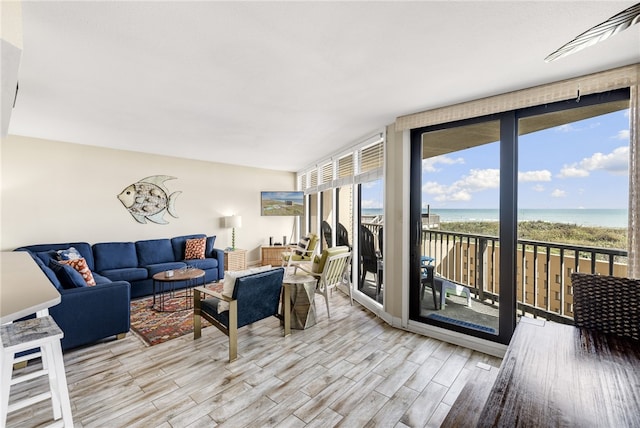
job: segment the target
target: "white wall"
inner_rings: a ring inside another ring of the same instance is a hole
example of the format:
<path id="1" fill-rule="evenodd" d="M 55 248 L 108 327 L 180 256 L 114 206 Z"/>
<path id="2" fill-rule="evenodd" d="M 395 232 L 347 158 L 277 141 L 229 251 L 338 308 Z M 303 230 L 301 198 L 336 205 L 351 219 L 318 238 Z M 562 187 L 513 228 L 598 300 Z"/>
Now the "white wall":
<path id="1" fill-rule="evenodd" d="M 81 241 L 92 243 L 110 241 L 133 241 L 142 239 L 167 238 L 183 234 L 204 233 L 218 236 L 215 247 L 224 248 L 231 245 L 231 230 L 222 227 L 221 217 L 233 214 L 242 215 L 242 229 L 236 229 L 236 247 L 249 250 L 248 262 L 257 262 L 260 258 L 260 245 L 267 244 L 270 235 L 281 241 L 283 235 L 290 237 L 295 217 L 261 217 L 260 212 L 260 190 L 295 190 L 295 173 L 276 171 L 101 148 L 25 137 L 11 136 L 3 139 L 1 145 L 1 209 L 0 250 L 7 251 L 29 244 Z M 116 196 L 127 186 L 151 175 L 168 175 L 178 178 L 164 182 L 170 192 L 183 191 L 176 199 L 176 219 L 166 213 L 167 226 L 153 223 L 141 224 L 136 222 Z"/>

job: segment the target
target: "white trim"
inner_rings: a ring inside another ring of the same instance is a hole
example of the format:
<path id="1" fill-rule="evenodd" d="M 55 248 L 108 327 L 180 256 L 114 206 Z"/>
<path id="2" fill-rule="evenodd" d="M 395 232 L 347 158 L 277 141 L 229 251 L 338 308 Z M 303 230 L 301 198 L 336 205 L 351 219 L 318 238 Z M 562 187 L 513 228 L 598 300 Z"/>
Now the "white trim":
<path id="1" fill-rule="evenodd" d="M 384 167 L 380 167 L 373 170 L 368 171 L 354 176 L 354 183 L 359 184 L 371 181 L 374 181 L 383 177 Z"/>
<path id="2" fill-rule="evenodd" d="M 410 188 L 410 173 L 411 151 L 410 131 L 402 131 L 402 166 L 403 170 L 402 181 L 403 196 L 402 203 L 402 244 L 401 256 L 403 263 L 401 264 L 402 274 L 402 284 L 401 293 L 402 297 L 401 308 L 401 324 L 402 328 L 407 328 L 409 319 L 410 293 L 409 291 L 410 287 L 410 235 L 411 231 L 410 224 L 410 191 L 406 190 Z"/>
<path id="3" fill-rule="evenodd" d="M 384 127 L 359 139 L 357 139 L 355 143 L 352 143 L 330 154 L 326 157 L 324 157 L 300 170 L 300 172 L 311 171 L 309 170 L 317 169 L 324 164 L 335 161 L 359 149 L 375 143 L 380 140 L 384 141 L 386 137 L 386 130 Z"/>
<path id="4" fill-rule="evenodd" d="M 501 358 L 503 358 L 507 349 L 507 345 L 479 338 L 463 333 L 453 331 L 411 320 L 409 320 L 407 328 L 402 329 L 420 334 L 460 346 Z M 395 318 L 398 324 L 394 327 L 402 328 L 399 319 Z"/>

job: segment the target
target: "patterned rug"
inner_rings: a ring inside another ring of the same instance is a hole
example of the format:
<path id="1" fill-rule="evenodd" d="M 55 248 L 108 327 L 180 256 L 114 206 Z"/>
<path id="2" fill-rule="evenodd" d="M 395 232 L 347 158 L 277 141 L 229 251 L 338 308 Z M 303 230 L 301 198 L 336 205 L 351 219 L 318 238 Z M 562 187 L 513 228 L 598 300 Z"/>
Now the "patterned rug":
<path id="1" fill-rule="evenodd" d="M 193 308 L 185 309 L 185 290 L 180 290 L 174 294 L 173 298 L 165 298 L 164 308 L 168 311 L 164 312 L 158 312 L 152 308 L 153 300 L 151 296 L 131 301 L 131 309 L 130 318 L 132 331 L 144 340 L 147 345 L 152 346 L 193 332 Z M 219 292 L 222 291 L 222 283 L 209 283 L 206 287 Z M 202 318 L 202 328 L 212 325 Z"/>

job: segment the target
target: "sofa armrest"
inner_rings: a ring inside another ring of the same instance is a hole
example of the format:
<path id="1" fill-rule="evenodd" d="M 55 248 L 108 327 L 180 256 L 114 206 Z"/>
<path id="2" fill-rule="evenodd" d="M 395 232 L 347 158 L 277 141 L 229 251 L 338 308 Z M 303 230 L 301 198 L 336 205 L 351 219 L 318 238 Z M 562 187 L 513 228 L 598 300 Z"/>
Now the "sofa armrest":
<path id="1" fill-rule="evenodd" d="M 223 279 L 224 277 L 224 261 L 225 255 L 224 250 L 214 248 L 210 257 L 218 260 L 219 268 L 219 279 Z"/>
<path id="2" fill-rule="evenodd" d="M 130 284 L 124 280 L 87 287 L 61 290 L 61 303 L 48 310 L 64 333 L 62 344 L 63 349 L 68 349 L 95 342 L 109 336 L 113 336 L 128 332 L 130 327 Z"/>

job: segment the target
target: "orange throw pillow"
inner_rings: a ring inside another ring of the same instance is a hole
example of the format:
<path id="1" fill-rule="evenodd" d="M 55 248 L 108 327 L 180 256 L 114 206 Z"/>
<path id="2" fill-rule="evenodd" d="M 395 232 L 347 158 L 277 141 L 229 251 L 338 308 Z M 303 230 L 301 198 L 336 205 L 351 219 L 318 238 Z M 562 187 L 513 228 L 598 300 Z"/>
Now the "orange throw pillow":
<path id="1" fill-rule="evenodd" d="M 80 259 L 64 260 L 59 261 L 59 263 L 65 264 L 69 265 L 79 272 L 85 281 L 88 286 L 95 286 L 96 284 L 91 271 L 88 266 L 84 258 L 78 258 Z"/>
<path id="2" fill-rule="evenodd" d="M 194 259 L 205 259 L 206 238 L 204 236 L 203 238 L 189 239 L 186 240 L 185 249 L 185 260 Z"/>

